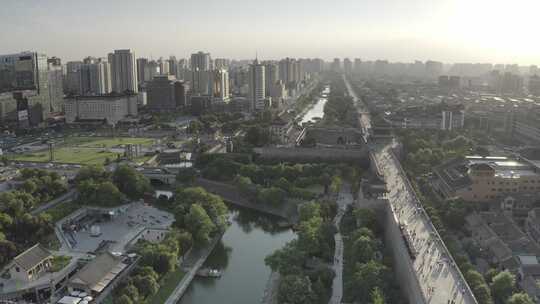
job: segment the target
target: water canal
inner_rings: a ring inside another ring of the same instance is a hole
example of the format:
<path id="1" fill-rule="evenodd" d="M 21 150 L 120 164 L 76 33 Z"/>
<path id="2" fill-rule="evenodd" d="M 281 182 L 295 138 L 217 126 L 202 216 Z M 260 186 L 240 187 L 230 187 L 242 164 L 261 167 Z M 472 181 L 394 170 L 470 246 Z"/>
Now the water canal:
<path id="1" fill-rule="evenodd" d="M 330 89 L 328 86 L 323 90 L 322 95 L 318 100 L 303 116 L 300 124 L 308 122 L 314 122 L 314 119 L 319 118 L 319 119 L 323 117 L 324 115 L 324 107 L 327 101 L 328 101 L 327 97 L 330 91 Z"/>
<path id="2" fill-rule="evenodd" d="M 248 304 L 259 303 L 264 291 L 271 270 L 264 264 L 264 258 L 296 237 L 290 229 L 281 229 L 276 226 L 278 219 L 249 210 L 241 209 L 234 209 L 231 213 L 232 224 L 225 233 L 222 239 L 207 260 L 205 266 L 222 270 L 222 277 L 218 279 L 204 278 L 195 278 L 178 304 L 210 304 L 221 303 Z"/>

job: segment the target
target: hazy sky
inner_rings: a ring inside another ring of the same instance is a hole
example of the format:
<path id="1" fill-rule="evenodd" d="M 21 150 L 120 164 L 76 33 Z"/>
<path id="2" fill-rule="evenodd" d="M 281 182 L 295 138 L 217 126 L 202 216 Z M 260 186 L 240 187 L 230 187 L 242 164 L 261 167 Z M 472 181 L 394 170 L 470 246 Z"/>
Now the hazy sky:
<path id="1" fill-rule="evenodd" d="M 337 57 L 359 57 L 367 60 L 386 59 L 393 61 L 436 60 L 447 62 L 478 62 L 540 64 L 540 38 L 538 34 L 540 7 L 540 0 L 334 0 L 330 1 L 310 0 L 74 0 L 0 0 L 0 54 L 29 50 L 35 50 L 67 60 L 75 60 L 89 55 L 104 56 L 113 49 L 133 48 L 138 56 L 167 57 L 171 55 L 186 57 L 192 52 L 200 50 L 211 52 L 213 57 L 239 58 L 243 59 L 252 58 L 257 51 L 260 58 L 267 59 L 286 57 L 320 57 L 326 59 Z"/>

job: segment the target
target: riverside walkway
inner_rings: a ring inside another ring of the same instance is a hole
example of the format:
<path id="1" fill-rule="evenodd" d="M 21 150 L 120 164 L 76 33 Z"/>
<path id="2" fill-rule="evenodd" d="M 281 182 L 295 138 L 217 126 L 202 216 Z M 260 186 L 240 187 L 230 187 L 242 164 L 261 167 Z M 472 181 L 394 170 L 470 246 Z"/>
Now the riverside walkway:
<path id="1" fill-rule="evenodd" d="M 164 303 L 165 304 L 176 304 L 180 300 L 184 293 L 191 283 L 195 277 L 197 272 L 202 266 L 217 244 L 221 238 L 223 234 L 220 234 L 213 238 L 210 244 L 204 248 L 199 250 L 193 250 L 183 262 L 181 267 L 188 269 L 186 274 L 179 283 L 175 289 Z"/>

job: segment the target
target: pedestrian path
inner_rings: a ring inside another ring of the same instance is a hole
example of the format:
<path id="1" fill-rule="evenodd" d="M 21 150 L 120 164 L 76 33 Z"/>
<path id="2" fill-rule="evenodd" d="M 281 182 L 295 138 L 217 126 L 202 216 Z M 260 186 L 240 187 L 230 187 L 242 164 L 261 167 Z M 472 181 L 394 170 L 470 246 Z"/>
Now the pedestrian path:
<path id="1" fill-rule="evenodd" d="M 338 196 L 337 202 L 338 206 L 338 210 L 333 222 L 334 226 L 337 228 L 337 232 L 334 236 L 335 244 L 335 250 L 333 264 L 332 268 L 335 274 L 332 286 L 332 295 L 329 301 L 329 304 L 337 304 L 341 303 L 343 295 L 343 252 L 344 248 L 343 243 L 343 239 L 340 230 L 340 223 L 349 205 L 353 203 L 353 199 L 350 185 L 348 184 L 344 184 Z"/>

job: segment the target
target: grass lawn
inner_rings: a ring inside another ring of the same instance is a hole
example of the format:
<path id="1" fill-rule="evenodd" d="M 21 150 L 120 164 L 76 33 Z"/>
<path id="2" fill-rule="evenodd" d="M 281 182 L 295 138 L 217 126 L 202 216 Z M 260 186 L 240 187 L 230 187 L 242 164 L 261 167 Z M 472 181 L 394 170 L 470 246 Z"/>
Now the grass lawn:
<path id="1" fill-rule="evenodd" d="M 174 290 L 185 274 L 179 266 L 176 270 L 164 276 L 160 281 L 160 287 L 157 293 L 147 299 L 146 303 L 151 304 L 163 304 Z"/>
<path id="2" fill-rule="evenodd" d="M 112 160 L 117 159 L 117 153 L 115 153 L 104 151 L 97 151 L 93 149 L 82 149 L 62 147 L 54 150 L 54 162 L 67 163 L 96 164 L 103 165 L 107 157 Z M 39 152 L 29 153 L 17 155 L 14 155 L 10 158 L 13 160 L 43 162 L 48 162 L 49 158 L 48 151 L 41 151 Z"/>
<path id="3" fill-rule="evenodd" d="M 106 148 L 116 147 L 114 146 L 129 144 L 140 144 L 144 146 L 149 146 L 153 144 L 155 140 L 150 138 L 144 138 L 118 137 L 114 138 L 110 137 L 66 137 L 63 146 L 93 147 Z"/>
<path id="4" fill-rule="evenodd" d="M 72 258 L 73 257 L 67 256 L 54 256 L 52 260 L 52 266 L 50 270 L 50 272 L 57 272 L 61 270 L 69 264 Z"/>

